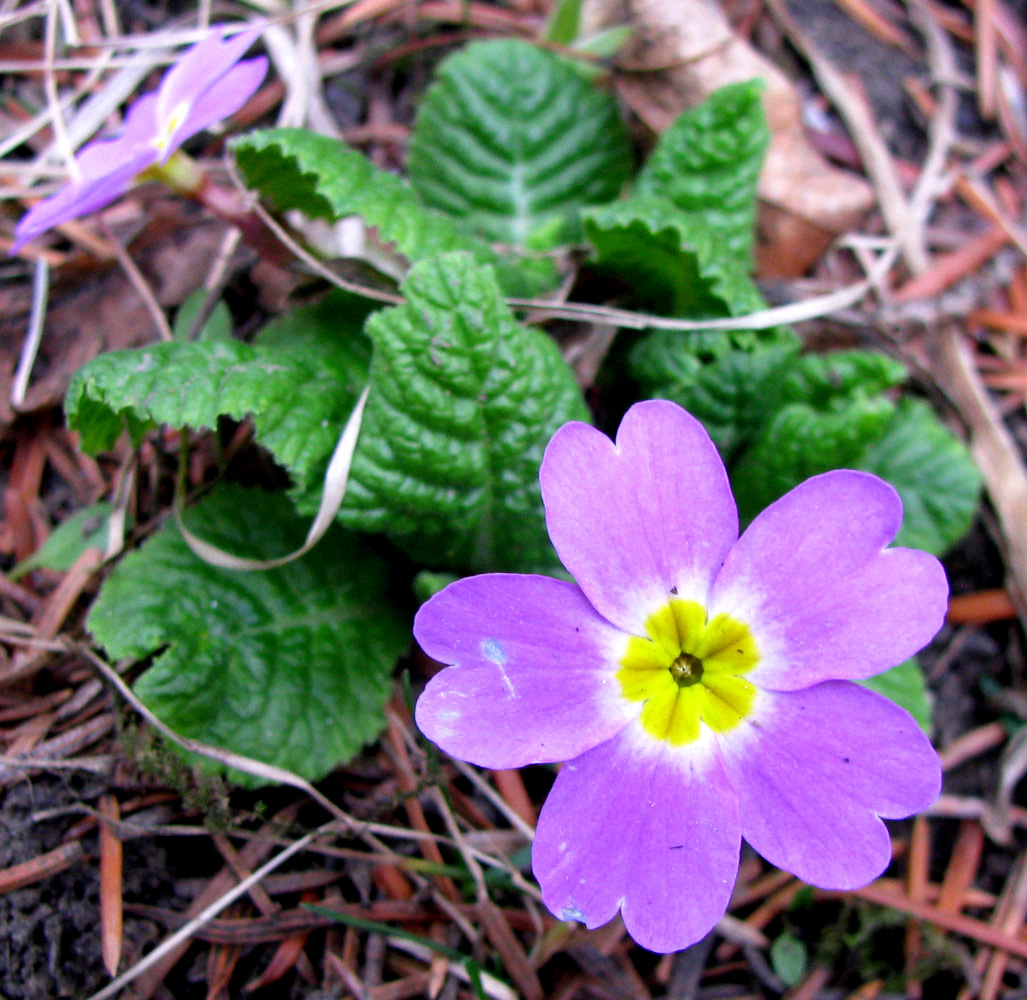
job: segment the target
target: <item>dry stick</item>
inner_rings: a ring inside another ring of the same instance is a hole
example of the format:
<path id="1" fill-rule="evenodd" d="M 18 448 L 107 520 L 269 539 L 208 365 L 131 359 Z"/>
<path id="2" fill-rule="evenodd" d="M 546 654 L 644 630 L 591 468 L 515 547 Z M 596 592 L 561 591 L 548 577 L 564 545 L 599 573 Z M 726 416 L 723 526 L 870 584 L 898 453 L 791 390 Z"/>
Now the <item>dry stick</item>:
<path id="1" fill-rule="evenodd" d="M 997 913 L 993 920 L 1000 930 L 1011 935 L 1017 934 L 1022 926 L 1027 910 L 1027 855 L 1021 854 L 1017 859 L 1004 887 Z M 1009 959 L 1009 954 L 1001 951 L 991 955 L 986 964 L 983 984 L 979 994 L 982 1000 L 994 1000 L 998 993 Z"/>
<path id="2" fill-rule="evenodd" d="M 960 826 L 959 833 L 944 875 L 937 900 L 938 909 L 948 912 L 958 912 L 963 908 L 965 896 L 972 886 L 981 860 L 985 838 L 981 824 L 975 820 L 962 820 Z"/>
<path id="3" fill-rule="evenodd" d="M 226 231 L 217 252 L 211 268 L 204 282 L 205 297 L 195 315 L 185 336 L 185 341 L 192 341 L 196 339 L 218 304 L 221 294 L 231 277 L 229 266 L 242 238 L 242 232 L 237 227 L 229 227 Z"/>
<path id="4" fill-rule="evenodd" d="M 939 386 L 950 398 L 969 429 L 971 452 L 982 473 L 1001 526 L 1006 559 L 1011 579 L 1010 593 L 1017 605 L 1021 621 L 1027 621 L 1027 475 L 1016 445 L 997 412 L 977 372 L 959 332 L 954 327 L 947 327 L 928 340 L 927 351 L 933 374 Z M 938 113 L 946 112 L 946 121 L 953 121 L 946 109 L 955 105 L 955 93 L 951 82 L 955 62 L 948 41 L 919 1 L 915 0 L 913 8 L 918 15 L 928 42 L 931 65 L 943 88 Z M 932 143 L 940 142 L 932 127 Z"/>
<path id="5" fill-rule="evenodd" d="M 534 829 L 521 818 L 517 813 L 474 768 L 452 757 L 451 763 L 466 777 L 472 782 L 475 786 L 503 815 L 515 830 L 521 833 L 529 843 L 534 839 Z"/>
<path id="6" fill-rule="evenodd" d="M 198 741 L 180 735 L 155 716 L 134 694 L 114 669 L 85 644 L 75 644 L 73 648 L 90 660 L 139 714 L 167 738 L 187 750 L 257 777 L 269 783 L 283 784 L 302 791 L 325 809 L 351 834 L 360 838 L 394 863 L 406 860 L 381 841 L 376 834 L 401 837 L 407 839 L 434 841 L 440 839 L 434 835 L 414 836 L 415 832 L 380 824 L 362 823 L 341 809 L 303 778 L 285 769 L 204 744 Z M 413 873 L 414 878 L 422 885 L 425 881 Z M 485 857 L 483 861 L 495 863 L 493 859 Z M 439 898 L 439 906 L 444 905 L 446 901 Z"/>
<path id="7" fill-rule="evenodd" d="M 100 898 L 101 947 L 103 962 L 110 975 L 115 977 L 120 963 L 123 939 L 123 854 L 122 841 L 111 824 L 120 821 L 120 808 L 117 798 L 111 793 L 106 793 L 99 798 L 98 813 L 102 821 L 99 828 Z"/>
<path id="8" fill-rule="evenodd" d="M 913 901 L 901 894 L 880 889 L 875 882 L 861 889 L 851 890 L 852 894 L 874 903 L 904 912 L 948 930 L 973 938 L 980 942 L 1016 955 L 1027 959 L 1027 940 L 1017 935 L 1006 934 L 986 922 L 959 914 L 948 913 L 929 903 Z"/>

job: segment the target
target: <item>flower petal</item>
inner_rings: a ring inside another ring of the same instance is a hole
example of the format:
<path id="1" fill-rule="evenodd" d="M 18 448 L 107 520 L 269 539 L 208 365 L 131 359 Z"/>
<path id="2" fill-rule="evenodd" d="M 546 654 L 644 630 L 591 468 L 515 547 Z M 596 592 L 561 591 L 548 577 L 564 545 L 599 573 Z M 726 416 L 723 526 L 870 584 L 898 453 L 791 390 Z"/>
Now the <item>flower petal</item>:
<path id="1" fill-rule="evenodd" d="M 598 612 L 614 624 L 637 635 L 644 635 L 644 620 L 665 603 L 673 587 L 682 599 L 705 603 L 709 586 L 737 535 L 737 513 L 722 461 L 702 425 L 677 405 L 666 401 L 648 401 L 633 405 L 622 420 L 615 445 L 604 434 L 582 423 L 568 423 L 555 434 L 545 453 L 540 478 L 550 537 L 561 559 Z"/>
<path id="2" fill-rule="evenodd" d="M 98 210 L 113 202 L 130 188 L 137 174 L 152 164 L 156 158 L 155 152 L 141 149 L 132 142 L 119 137 L 90 144 L 79 154 L 89 171 L 80 183 L 69 183 L 60 188 L 55 194 L 32 207 L 21 219 L 15 229 L 15 239 L 9 254 L 15 254 L 26 244 L 55 226 Z M 95 163 L 103 158 L 109 169 L 101 174 L 95 168 Z"/>
<path id="3" fill-rule="evenodd" d="M 183 105 L 190 107 L 223 77 L 242 57 L 263 31 L 263 25 L 255 25 L 227 39 L 224 32 L 226 25 L 214 26 L 206 37 L 186 51 L 165 75 L 157 91 L 157 119 L 159 128 L 166 128 L 177 108 Z"/>
<path id="4" fill-rule="evenodd" d="M 904 661 L 925 645 L 942 626 L 949 588 L 940 562 L 926 553 L 902 548 L 886 549 L 901 524 L 902 504 L 897 492 L 885 481 L 866 473 L 842 470 L 811 478 L 781 498 L 756 518 L 731 551 L 714 585 L 710 608 L 711 616 L 724 611 L 749 625 L 759 650 L 760 662 L 748 677 L 755 685 L 776 690 L 795 690 L 823 680 L 865 678 Z"/>
<path id="5" fill-rule="evenodd" d="M 455 664 L 432 678 L 416 705 L 416 722 L 423 733 L 452 755 L 488 768 L 505 768 L 570 759 L 612 737 L 638 715 L 641 705 L 625 700 L 615 675 L 628 638 L 597 615 L 575 585 L 547 577 L 506 574 L 491 574 L 458 580 L 432 598 L 417 612 L 413 633 L 426 653 L 442 663 Z"/>
<path id="6" fill-rule="evenodd" d="M 268 63 L 266 57 L 262 56 L 243 62 L 227 71 L 213 86 L 199 96 L 180 126 L 172 132 L 166 146 L 166 154 L 170 154 L 191 136 L 197 134 L 238 111 L 258 88 L 266 75 Z"/>
<path id="7" fill-rule="evenodd" d="M 591 929 L 610 920 L 620 908 L 629 935 L 641 946 L 661 954 L 681 949 L 701 939 L 725 913 L 737 873 L 740 841 L 737 803 L 711 737 L 678 749 L 651 738 L 636 724 L 623 733 L 563 766 L 540 815 L 532 853 L 533 867 L 547 905 L 559 918 L 581 920 Z"/>
<path id="8" fill-rule="evenodd" d="M 719 738 L 729 778 L 738 792 L 743 837 L 768 861 L 819 887 L 845 890 L 862 886 L 881 874 L 892 857 L 888 832 L 879 817 L 902 818 L 925 808 L 938 796 L 941 779 L 940 761 L 927 738 L 909 714 L 885 698 L 853 682 L 829 681 L 801 691 L 781 693 L 761 692 L 753 715 L 736 729 Z"/>

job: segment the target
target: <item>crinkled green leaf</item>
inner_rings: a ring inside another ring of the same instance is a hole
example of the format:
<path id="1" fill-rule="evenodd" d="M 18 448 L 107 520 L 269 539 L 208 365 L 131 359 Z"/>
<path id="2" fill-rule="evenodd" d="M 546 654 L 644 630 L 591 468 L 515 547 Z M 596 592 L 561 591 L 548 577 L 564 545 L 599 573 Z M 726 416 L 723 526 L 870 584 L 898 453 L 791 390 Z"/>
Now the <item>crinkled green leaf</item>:
<path id="1" fill-rule="evenodd" d="M 163 423 L 174 427 L 215 428 L 219 417 L 253 417 L 257 439 L 293 477 L 296 501 L 301 510 L 316 510 L 326 464 L 366 378 L 371 345 L 358 327 L 367 310 L 350 296 L 338 293 L 266 327 L 253 345 L 231 340 L 162 343 L 100 355 L 75 374 L 65 400 L 69 426 L 82 432 L 82 448 L 92 453 L 110 448 L 127 423 L 136 436 L 149 427 Z"/>
<path id="2" fill-rule="evenodd" d="M 566 235 L 573 233 L 572 221 L 578 208 L 614 199 L 630 176 L 631 152 L 613 96 L 597 89 L 563 59 L 524 40 L 506 39 L 471 43 L 440 64 L 436 81 L 422 99 L 411 140 L 408 163 L 411 183 L 430 207 L 463 219 L 488 240 L 525 247 L 533 234 L 555 217 L 564 220 Z M 563 4 L 571 22 L 574 4 Z"/>
<path id="3" fill-rule="evenodd" d="M 854 468 L 874 473 L 892 484 L 903 498 L 904 521 L 895 543 L 941 554 L 966 533 L 976 509 L 981 476 L 963 444 L 948 431 L 926 403 L 908 398 L 895 403 L 880 393 L 901 381 L 902 365 L 880 354 L 855 351 L 820 356 L 808 355 L 791 364 L 752 398 L 753 410 L 738 415 L 739 426 L 751 428 L 751 443 L 733 469 L 732 479 L 743 517 L 749 518 L 809 476 L 836 468 Z"/>
<path id="4" fill-rule="evenodd" d="M 738 427 L 748 439 L 748 447 L 733 469 L 733 481 L 743 518 L 750 518 L 807 477 L 835 468 L 857 468 L 867 444 L 881 437 L 895 413 L 895 404 L 881 392 L 905 379 L 905 369 L 897 361 L 873 352 L 851 351 L 824 355 L 812 354 L 784 360 L 778 369 L 762 380 L 759 392 L 748 397 L 749 412 L 737 412 Z M 719 359 L 711 367 L 721 368 Z"/>
<path id="5" fill-rule="evenodd" d="M 354 754 L 382 730 L 392 667 L 408 642 L 409 623 L 385 599 L 387 566 L 356 537 L 336 527 L 304 558 L 274 570 L 241 573 L 212 567 L 191 553 L 174 523 L 168 523 L 138 550 L 125 557 L 105 583 L 87 621 L 90 630 L 112 659 L 157 656 L 134 690 L 159 718 L 183 735 L 294 771 L 309 779 L 317 779 Z M 281 554 L 300 543 L 305 528 L 284 496 L 225 486 L 184 515 L 188 527 L 204 539 L 238 555 L 260 558 Z"/>
<path id="6" fill-rule="evenodd" d="M 746 350 L 708 351 L 701 341 L 659 330 L 639 340 L 630 354 L 631 371 L 647 396 L 672 399 L 703 421 L 729 466 L 743 519 L 749 519 L 808 476 L 845 466 L 872 472 L 892 483 L 903 497 L 906 517 L 896 543 L 941 553 L 966 532 L 975 509 L 981 477 L 962 444 L 948 432 L 926 404 L 908 399 L 895 403 L 884 393 L 905 381 L 905 367 L 885 355 L 861 350 L 799 356 L 799 340 L 784 330 Z"/>
<path id="7" fill-rule="evenodd" d="M 877 474 L 892 484 L 902 496 L 905 514 L 902 528 L 896 540 L 898 544 L 941 554 L 967 532 L 977 507 L 982 477 L 964 445 L 949 432 L 925 402 L 905 398 L 899 403 L 891 420 L 878 438 L 868 443 L 855 467 Z"/>
<path id="8" fill-rule="evenodd" d="M 782 371 L 779 388 L 775 395 L 775 403 L 779 405 L 790 402 L 799 402 L 818 408 L 830 405 L 835 400 L 858 394 L 869 396 L 899 385 L 905 381 L 907 373 L 901 362 L 877 352 L 854 350 L 819 354 L 806 354 Z"/>
<path id="9" fill-rule="evenodd" d="M 864 686 L 890 699 L 910 713 L 924 731 L 930 734 L 933 722 L 931 702 L 922 670 L 916 658 L 912 658 L 874 677 L 860 681 Z"/>
<path id="10" fill-rule="evenodd" d="M 668 200 L 682 213 L 696 216 L 721 248 L 743 272 L 752 266 L 752 248 L 756 209 L 756 184 L 770 136 L 761 102 L 762 80 L 727 85 L 714 92 L 704 103 L 683 113 L 662 135 L 636 181 L 635 193 L 639 196 L 654 196 Z"/>
<path id="11" fill-rule="evenodd" d="M 576 382 L 554 343 L 540 331 L 519 325 L 503 303 L 494 275 L 463 254 L 452 254 L 414 265 L 403 288 L 406 304 L 374 314 L 365 327 L 375 345 L 370 374 L 371 390 L 342 513 L 344 523 L 362 530 L 383 532 L 421 561 L 437 568 L 460 570 L 524 570 L 549 568 L 556 562 L 545 528 L 537 475 L 543 452 L 552 434 L 569 419 L 589 419 Z"/>
<path id="12" fill-rule="evenodd" d="M 745 452 L 733 469 L 732 481 L 741 516 L 746 522 L 783 494 L 809 477 L 836 468 L 856 468 L 867 443 L 881 436 L 894 414 L 894 403 L 883 397 L 858 395 L 833 401 L 826 409 L 819 409 L 804 403 L 789 403 L 775 411 L 752 446 Z"/>
<path id="13" fill-rule="evenodd" d="M 450 250 L 468 251 L 478 262 L 495 265 L 505 291 L 512 295 L 532 295 L 555 284 L 555 271 L 550 260 L 504 259 L 471 233 L 462 222 L 425 205 L 418 194 L 402 179 L 373 165 L 364 155 L 331 138 L 293 127 L 254 132 L 234 142 L 233 150 L 240 169 L 248 184 L 270 200 L 279 211 L 296 209 L 311 217 L 336 221 L 348 216 L 357 216 L 376 229 L 383 243 L 391 244 L 412 263 Z"/>
<path id="14" fill-rule="evenodd" d="M 704 363 L 681 337 L 664 336 L 648 335 L 639 342 L 630 354 L 631 371 L 643 386 L 648 396 L 673 400 L 701 420 L 727 462 L 731 462 L 741 448 L 750 442 L 773 407 L 786 371 L 797 361 L 801 344 L 796 336 L 783 334 L 770 346 L 756 350 L 732 350 Z"/>
<path id="15" fill-rule="evenodd" d="M 633 197 L 627 200 L 587 210 L 583 218 L 586 237 L 593 246 L 596 265 L 632 284 L 637 301 L 651 311 L 694 318 L 708 318 L 742 314 L 764 308 L 763 300 L 748 277 L 724 252 L 712 231 L 699 219 L 679 212 L 665 199 L 653 197 Z"/>

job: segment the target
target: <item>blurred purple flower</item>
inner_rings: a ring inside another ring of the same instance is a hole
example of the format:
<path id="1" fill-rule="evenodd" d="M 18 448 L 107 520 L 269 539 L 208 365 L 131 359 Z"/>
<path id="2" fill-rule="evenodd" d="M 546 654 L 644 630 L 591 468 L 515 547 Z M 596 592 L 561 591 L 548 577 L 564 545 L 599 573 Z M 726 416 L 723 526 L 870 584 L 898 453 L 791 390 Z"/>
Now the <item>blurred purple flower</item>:
<path id="1" fill-rule="evenodd" d="M 939 561 L 920 551 L 888 547 L 902 522 L 902 503 L 891 485 L 865 472 L 835 471 L 809 479 L 765 510 L 739 539 L 736 508 L 721 459 L 701 424 L 674 403 L 653 400 L 630 408 L 615 441 L 583 423 L 569 423 L 548 445 L 540 475 L 550 538 L 577 585 L 542 576 L 493 574 L 458 580 L 422 606 L 413 630 L 425 653 L 450 666 L 431 680 L 416 706 L 421 731 L 452 755 L 494 769 L 566 760 L 540 815 L 532 861 L 546 904 L 557 916 L 599 926 L 621 912 L 628 931 L 639 944 L 658 953 L 679 950 L 702 938 L 724 913 L 732 895 L 742 837 L 770 862 L 818 886 L 847 890 L 871 882 L 889 863 L 892 845 L 882 818 L 902 818 L 928 806 L 940 791 L 940 764 L 929 742 L 907 712 L 857 683 L 910 657 L 933 637 L 942 623 L 949 589 Z"/>
<path id="2" fill-rule="evenodd" d="M 237 111 L 255 91 L 266 74 L 267 62 L 265 56 L 238 62 L 263 29 L 257 25 L 226 39 L 223 26 L 214 28 L 208 36 L 185 52 L 181 59 L 167 71 L 158 89 L 139 98 L 127 113 L 122 133 L 113 138 L 95 141 L 83 147 L 75 157 L 79 176 L 27 212 L 16 228 L 11 254 L 54 226 L 100 209 L 125 193 L 142 172 L 163 166 L 185 140 Z"/>

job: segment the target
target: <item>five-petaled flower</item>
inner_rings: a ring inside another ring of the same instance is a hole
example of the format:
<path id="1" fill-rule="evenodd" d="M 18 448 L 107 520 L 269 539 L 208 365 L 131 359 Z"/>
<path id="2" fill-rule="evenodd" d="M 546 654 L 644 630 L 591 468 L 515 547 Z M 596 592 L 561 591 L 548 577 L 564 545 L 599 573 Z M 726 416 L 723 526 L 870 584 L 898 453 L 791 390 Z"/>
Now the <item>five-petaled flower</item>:
<path id="1" fill-rule="evenodd" d="M 16 253 L 27 243 L 57 225 L 102 208 L 124 194 L 141 175 L 158 173 L 184 141 L 237 111 L 255 91 L 266 74 L 267 62 L 265 56 L 238 62 L 263 29 L 255 25 L 231 37 L 225 37 L 223 26 L 214 29 L 200 42 L 190 48 L 165 75 L 158 89 L 139 98 L 128 111 L 122 132 L 115 137 L 92 142 L 77 152 L 72 179 L 53 195 L 29 210 L 17 225 L 11 253 Z"/>
<path id="2" fill-rule="evenodd" d="M 903 507 L 894 489 L 874 475 L 839 470 L 811 478 L 767 508 L 739 538 L 736 508 L 722 462 L 701 424 L 674 403 L 650 400 L 628 410 L 614 442 L 581 422 L 563 426 L 548 445 L 540 475 L 550 539 L 576 584 L 537 575 L 491 574 L 458 580 L 424 604 L 413 627 L 422 649 L 448 667 L 432 679 L 416 705 L 417 724 L 429 738 L 456 757 L 496 770 L 544 762 L 565 762 L 539 817 L 532 862 L 547 906 L 558 916 L 598 927 L 620 912 L 633 939 L 654 952 L 676 951 L 704 937 L 727 909 L 736 876 L 742 837 L 770 862 L 818 886 L 848 890 L 880 875 L 890 860 L 890 838 L 881 818 L 902 818 L 930 805 L 940 789 L 940 763 L 929 742 L 906 711 L 855 682 L 900 663 L 926 644 L 941 626 L 949 589 L 940 563 L 925 552 L 888 547 L 900 525 Z"/>

